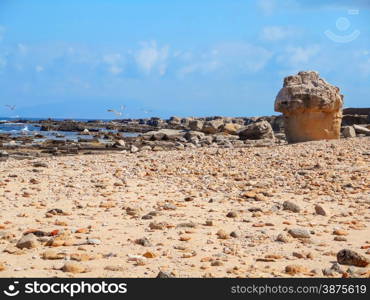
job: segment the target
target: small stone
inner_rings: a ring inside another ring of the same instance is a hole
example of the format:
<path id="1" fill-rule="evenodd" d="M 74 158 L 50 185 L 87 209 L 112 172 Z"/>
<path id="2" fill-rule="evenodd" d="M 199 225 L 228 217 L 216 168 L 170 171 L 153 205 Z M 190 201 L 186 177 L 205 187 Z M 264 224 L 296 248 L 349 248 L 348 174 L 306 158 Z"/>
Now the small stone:
<path id="1" fill-rule="evenodd" d="M 66 256 L 66 254 L 64 253 L 57 252 L 53 250 L 48 250 L 43 253 L 42 254 L 42 258 L 48 260 L 64 259 Z"/>
<path id="2" fill-rule="evenodd" d="M 334 241 L 348 241 L 346 240 L 348 239 L 343 236 L 335 236 L 334 239 Z"/>
<path id="3" fill-rule="evenodd" d="M 328 211 L 324 206 L 316 204 L 315 206 L 315 210 L 316 214 L 324 216 L 328 216 Z"/>
<path id="4" fill-rule="evenodd" d="M 231 218 L 236 218 L 237 217 L 237 213 L 235 211 L 231 211 L 227 213 L 226 217 Z"/>
<path id="5" fill-rule="evenodd" d="M 224 230 L 220 229 L 216 234 L 217 235 L 219 239 L 228 239 L 229 237 L 229 236 Z"/>
<path id="6" fill-rule="evenodd" d="M 17 242 L 16 247 L 18 247 L 20 249 L 26 248 L 29 249 L 35 248 L 39 246 L 39 243 L 36 238 L 35 235 L 31 234 L 26 234 L 28 235 L 25 235 Z"/>
<path id="7" fill-rule="evenodd" d="M 221 261 L 217 260 L 211 262 L 211 266 L 223 266 L 223 263 Z"/>
<path id="8" fill-rule="evenodd" d="M 142 238 L 140 238 L 136 240 L 135 241 L 136 244 L 146 247 L 148 247 L 152 246 L 152 245 L 148 238 L 144 237 Z"/>
<path id="9" fill-rule="evenodd" d="M 156 278 L 175 278 L 175 276 L 174 276 L 168 272 L 165 272 L 161 271 L 157 274 Z"/>
<path id="10" fill-rule="evenodd" d="M 180 237 L 180 241 L 188 241 L 192 238 L 191 237 L 187 235 L 183 235 L 181 236 Z"/>
<path id="11" fill-rule="evenodd" d="M 296 204 L 292 202 L 288 201 L 285 201 L 283 204 L 283 209 L 286 210 L 291 211 L 296 213 L 300 212 L 301 208 Z"/>
<path id="12" fill-rule="evenodd" d="M 230 234 L 230 236 L 234 238 L 238 238 L 240 236 L 236 231 L 232 231 Z"/>
<path id="13" fill-rule="evenodd" d="M 308 269 L 305 267 L 301 265 L 289 265 L 285 267 L 285 272 L 291 275 L 300 274 L 300 273 L 304 273 L 308 272 Z"/>
<path id="14" fill-rule="evenodd" d="M 206 220 L 205 225 L 208 226 L 213 226 L 214 225 L 212 220 Z"/>
<path id="15" fill-rule="evenodd" d="M 296 228 L 294 229 L 290 229 L 288 232 L 292 237 L 297 238 L 310 238 L 310 232 L 307 230 L 303 228 Z"/>
<path id="16" fill-rule="evenodd" d="M 90 239 L 90 238 L 86 240 L 86 243 L 89 245 L 99 245 L 101 244 L 101 240 L 97 239 Z"/>
<path id="17" fill-rule="evenodd" d="M 369 260 L 365 257 L 359 254 L 354 251 L 347 249 L 343 249 L 337 253 L 337 260 L 339 264 L 347 265 L 351 265 L 359 267 L 365 267 L 369 264 Z"/>
<path id="18" fill-rule="evenodd" d="M 334 276 L 337 272 L 334 270 L 330 268 L 326 268 L 322 270 L 323 275 L 326 276 Z"/>
<path id="19" fill-rule="evenodd" d="M 289 243 L 291 240 L 291 238 L 287 235 L 285 233 L 281 233 L 277 236 L 276 241 L 285 243 Z"/>
<path id="20" fill-rule="evenodd" d="M 167 204 L 163 205 L 163 209 L 168 210 L 176 210 L 177 208 L 177 206 L 172 203 L 165 203 Z"/>
<path id="21" fill-rule="evenodd" d="M 113 265 L 109 265 L 105 267 L 104 266 L 104 270 L 117 272 L 121 272 L 124 271 L 124 267 L 120 266 Z"/>
<path id="22" fill-rule="evenodd" d="M 153 230 L 162 230 L 166 228 L 167 224 L 168 223 L 162 222 L 152 222 L 149 224 L 149 228 Z"/>
<path id="23" fill-rule="evenodd" d="M 74 253 L 70 254 L 70 260 L 80 261 L 78 262 L 82 261 L 86 261 L 93 260 L 96 258 L 94 255 L 90 255 L 86 253 Z"/>
<path id="24" fill-rule="evenodd" d="M 35 162 L 34 164 L 33 162 L 33 167 L 38 168 L 42 167 L 44 168 L 48 168 L 48 164 L 44 162 Z"/>
<path id="25" fill-rule="evenodd" d="M 342 236 L 347 236 L 348 234 L 349 233 L 343 230 L 337 229 L 333 231 L 333 235 Z"/>
<path id="26" fill-rule="evenodd" d="M 152 252 L 148 251 L 144 253 L 143 256 L 147 258 L 154 258 L 157 256 Z"/>
<path id="27" fill-rule="evenodd" d="M 6 270 L 5 264 L 2 262 L 0 262 L 0 271 L 2 271 Z"/>
<path id="28" fill-rule="evenodd" d="M 130 150 L 131 153 L 135 153 L 139 151 L 139 148 L 134 145 L 131 145 Z"/>
<path id="29" fill-rule="evenodd" d="M 86 272 L 86 268 L 82 265 L 80 263 L 68 261 L 69 262 L 66 262 L 62 268 L 62 269 L 64 272 L 75 273 L 82 273 Z"/>

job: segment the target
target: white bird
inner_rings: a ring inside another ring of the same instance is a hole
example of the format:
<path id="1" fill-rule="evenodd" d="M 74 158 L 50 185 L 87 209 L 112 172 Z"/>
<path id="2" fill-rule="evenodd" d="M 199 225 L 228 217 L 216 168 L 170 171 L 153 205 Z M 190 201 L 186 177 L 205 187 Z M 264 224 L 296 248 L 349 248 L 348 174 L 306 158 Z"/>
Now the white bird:
<path id="1" fill-rule="evenodd" d="M 143 110 L 144 114 L 152 113 L 154 111 L 150 110 L 141 109 L 142 112 Z"/>
<path id="2" fill-rule="evenodd" d="M 109 109 L 106 111 L 114 113 L 116 116 L 121 116 L 122 114 L 123 113 L 112 109 Z"/>

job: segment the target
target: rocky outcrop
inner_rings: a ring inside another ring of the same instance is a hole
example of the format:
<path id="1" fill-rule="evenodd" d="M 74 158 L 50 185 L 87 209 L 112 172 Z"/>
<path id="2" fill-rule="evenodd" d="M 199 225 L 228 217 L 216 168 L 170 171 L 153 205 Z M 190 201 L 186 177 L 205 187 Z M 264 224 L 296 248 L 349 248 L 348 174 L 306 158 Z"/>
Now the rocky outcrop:
<path id="1" fill-rule="evenodd" d="M 253 139 L 251 140 L 262 139 L 272 139 L 274 138 L 274 134 L 271 126 L 269 122 L 265 121 L 261 121 L 249 125 L 239 131 L 239 138 L 242 140 Z"/>
<path id="2" fill-rule="evenodd" d="M 308 71 L 306 72 L 300 72 L 294 76 L 289 76 L 285 78 L 283 87 L 277 95 L 275 103 L 275 111 L 283 113 L 284 119 L 284 129 L 288 142 L 301 142 L 313 140 L 330 139 L 338 139 L 340 136 L 340 130 L 342 115 L 343 97 L 340 93 L 339 88 L 327 83 L 324 79 L 320 78 L 318 72 Z"/>

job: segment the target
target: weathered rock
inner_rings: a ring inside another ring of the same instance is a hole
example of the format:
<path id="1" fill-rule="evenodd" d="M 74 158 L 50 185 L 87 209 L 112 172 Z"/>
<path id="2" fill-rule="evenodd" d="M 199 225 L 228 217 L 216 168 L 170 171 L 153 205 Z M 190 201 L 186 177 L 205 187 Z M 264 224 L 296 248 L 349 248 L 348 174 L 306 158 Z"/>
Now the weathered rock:
<path id="1" fill-rule="evenodd" d="M 36 236 L 32 234 L 26 234 L 28 235 L 24 235 L 20 240 L 19 239 L 16 245 L 19 249 L 27 248 L 28 249 L 35 248 L 39 246 L 39 241 L 38 243 Z"/>
<path id="2" fill-rule="evenodd" d="M 149 247 L 152 246 L 152 245 L 148 238 L 144 237 L 142 238 L 140 238 L 136 240 L 135 241 L 136 244 L 141 245 L 145 247 Z"/>
<path id="3" fill-rule="evenodd" d="M 366 267 L 370 263 L 368 259 L 354 251 L 347 249 L 343 249 L 337 253 L 337 260 L 339 264 L 347 265 L 351 265 L 359 267 Z"/>
<path id="4" fill-rule="evenodd" d="M 70 261 L 66 262 L 62 268 L 62 269 L 64 272 L 77 273 L 82 273 L 86 272 L 86 268 L 82 265 L 81 264 L 76 262 L 75 262 Z"/>
<path id="5" fill-rule="evenodd" d="M 205 122 L 203 126 L 201 131 L 207 134 L 214 134 L 221 131 L 221 126 L 223 126 L 223 121 L 219 119 L 216 120 L 214 120 Z"/>
<path id="6" fill-rule="evenodd" d="M 370 135 L 370 129 L 366 128 L 366 127 L 354 124 L 353 127 L 356 133 L 361 134 Z"/>
<path id="7" fill-rule="evenodd" d="M 343 129 L 342 133 L 345 138 L 351 138 L 356 137 L 356 133 L 353 127 L 354 126 L 347 126 Z"/>
<path id="8" fill-rule="evenodd" d="M 161 271 L 157 274 L 156 278 L 173 278 L 175 277 L 168 272 L 165 272 Z"/>
<path id="9" fill-rule="evenodd" d="M 66 254 L 61 252 L 59 252 L 52 250 L 48 250 L 41 254 L 43 259 L 47 260 L 51 260 L 64 259 L 66 256 Z"/>
<path id="10" fill-rule="evenodd" d="M 308 269 L 305 267 L 301 265 L 287 265 L 285 268 L 285 272 L 291 275 L 300 274 L 300 273 L 304 273 L 308 272 Z"/>
<path id="11" fill-rule="evenodd" d="M 261 121 L 249 125 L 239 131 L 239 136 L 241 140 L 245 140 L 250 139 L 254 140 L 259 139 L 273 139 L 274 137 L 273 131 L 271 125 L 266 121 Z"/>
<path id="12" fill-rule="evenodd" d="M 315 210 L 316 214 L 324 216 L 328 216 L 329 213 L 328 209 L 321 205 L 317 204 L 315 206 Z"/>
<path id="13" fill-rule="evenodd" d="M 300 72 L 294 76 L 289 76 L 284 79 L 284 85 L 276 97 L 275 106 L 275 111 L 282 112 L 284 116 L 284 124 L 285 132 L 288 142 L 301 142 L 313 140 L 330 139 L 338 139 L 340 134 L 340 130 L 342 114 L 343 97 L 340 93 L 339 88 L 331 85 L 321 78 L 317 72 L 308 71 L 306 72 Z"/>
<path id="14" fill-rule="evenodd" d="M 131 145 L 130 150 L 131 153 L 135 153 L 139 151 L 139 148 L 134 145 Z"/>
<path id="15" fill-rule="evenodd" d="M 300 206 L 294 203 L 289 201 L 285 201 L 283 204 L 283 209 L 286 210 L 298 213 L 299 211 L 300 213 L 301 208 L 299 207 Z"/>
<path id="16" fill-rule="evenodd" d="M 204 122 L 199 120 L 193 120 L 189 122 L 189 128 L 194 131 L 201 131 L 203 127 Z"/>
<path id="17" fill-rule="evenodd" d="M 292 237 L 297 238 L 310 238 L 310 232 L 307 230 L 303 228 L 293 228 L 295 229 L 290 229 L 288 232 Z"/>
<path id="18" fill-rule="evenodd" d="M 222 131 L 229 134 L 233 135 L 237 135 L 239 130 L 241 127 L 241 125 L 240 124 L 232 123 L 227 123 L 223 125 L 222 125 L 220 129 Z"/>

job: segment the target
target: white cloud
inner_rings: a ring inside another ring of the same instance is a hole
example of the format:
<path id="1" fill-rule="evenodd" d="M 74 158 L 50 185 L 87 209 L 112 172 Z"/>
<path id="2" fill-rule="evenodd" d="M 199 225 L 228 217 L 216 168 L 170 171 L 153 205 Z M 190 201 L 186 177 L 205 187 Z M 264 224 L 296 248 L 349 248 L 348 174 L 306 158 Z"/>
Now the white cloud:
<path id="1" fill-rule="evenodd" d="M 272 56 L 274 54 L 262 47 L 261 47 L 246 43 L 225 43 L 214 47 L 211 49 L 195 58 L 193 62 L 181 68 L 178 72 L 179 77 L 184 77 L 185 75 L 198 72 L 204 74 L 219 71 L 223 74 L 242 73 L 254 73 L 263 69 Z"/>
<path id="2" fill-rule="evenodd" d="M 264 40 L 269 41 L 277 41 L 282 40 L 296 36 L 298 32 L 295 29 L 287 27 L 275 26 L 266 26 L 268 27 L 264 27 L 261 34 L 261 38 Z"/>
<path id="3" fill-rule="evenodd" d="M 281 63 L 288 65 L 292 67 L 301 67 L 305 66 L 310 63 L 311 59 L 318 55 L 321 49 L 319 45 L 310 45 L 312 46 L 302 47 L 293 47 L 291 46 L 286 48 L 284 54 L 280 55 L 277 59 L 278 62 Z"/>
<path id="4" fill-rule="evenodd" d="M 258 0 L 257 5 L 264 15 L 268 16 L 271 15 L 277 11 L 283 9 L 283 10 L 295 8 L 300 7 L 300 2 L 299 4 L 297 0 Z"/>
<path id="5" fill-rule="evenodd" d="M 117 75 L 123 72 L 123 68 L 119 67 L 115 65 L 113 65 L 107 70 L 110 70 L 108 71 L 114 75 Z"/>
<path id="6" fill-rule="evenodd" d="M 35 68 L 36 72 L 39 72 L 37 73 L 44 71 L 44 67 L 40 65 L 37 65 Z"/>
<path id="7" fill-rule="evenodd" d="M 167 61 L 169 54 L 169 46 L 158 47 L 156 42 L 153 41 L 149 43 L 143 43 L 140 50 L 136 52 L 135 57 L 136 62 L 140 70 L 141 70 L 147 75 L 151 73 L 155 70 L 162 76 L 166 73 L 167 67 Z"/>
<path id="8" fill-rule="evenodd" d="M 265 15 L 271 15 L 274 11 L 276 7 L 276 1 L 274 0 L 258 0 L 258 6 L 262 11 Z"/>
<path id="9" fill-rule="evenodd" d="M 122 58 L 121 54 L 117 53 L 113 53 L 115 54 L 107 54 L 103 56 L 103 61 L 109 64 L 113 64 L 111 65 L 121 62 Z"/>
<path id="10" fill-rule="evenodd" d="M 123 66 L 122 68 L 123 59 L 122 55 L 119 53 L 114 53 L 112 54 L 107 54 L 103 56 L 103 62 L 104 62 L 109 65 L 108 71 L 114 75 L 117 75 L 123 72 Z"/>

